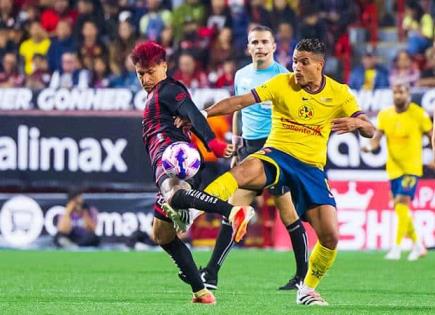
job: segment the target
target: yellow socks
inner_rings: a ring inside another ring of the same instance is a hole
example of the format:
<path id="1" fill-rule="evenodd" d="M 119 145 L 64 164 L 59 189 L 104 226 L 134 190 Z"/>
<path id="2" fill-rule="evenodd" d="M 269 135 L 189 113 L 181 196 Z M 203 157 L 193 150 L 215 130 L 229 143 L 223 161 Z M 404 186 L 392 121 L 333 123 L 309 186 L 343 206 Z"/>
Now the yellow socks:
<path id="1" fill-rule="evenodd" d="M 206 187 L 204 191 L 205 192 L 226 202 L 234 193 L 237 190 L 238 186 L 237 182 L 233 175 L 229 172 L 227 172 L 217 178 Z"/>
<path id="2" fill-rule="evenodd" d="M 418 238 L 416 233 L 412 219 L 411 213 L 408 205 L 403 203 L 396 203 L 395 207 L 395 211 L 397 215 L 398 219 L 398 224 L 396 236 L 396 242 L 395 240 L 396 245 L 401 245 L 402 240 L 405 236 L 409 236 L 413 242 L 416 242 Z"/>
<path id="3" fill-rule="evenodd" d="M 325 247 L 318 242 L 317 242 L 310 256 L 308 270 L 304 282 L 305 285 L 311 288 L 315 289 L 318 285 L 321 279 L 334 262 L 336 257 L 337 251 L 336 249 L 332 250 Z"/>

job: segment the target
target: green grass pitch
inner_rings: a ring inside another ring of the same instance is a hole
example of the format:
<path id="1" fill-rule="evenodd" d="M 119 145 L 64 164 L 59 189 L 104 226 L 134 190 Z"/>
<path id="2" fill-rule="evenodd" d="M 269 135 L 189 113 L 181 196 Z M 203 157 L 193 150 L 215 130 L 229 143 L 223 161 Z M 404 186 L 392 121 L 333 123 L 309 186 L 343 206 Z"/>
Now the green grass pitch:
<path id="1" fill-rule="evenodd" d="M 382 253 L 368 252 L 340 252 L 334 265 L 319 286 L 319 291 L 331 305 L 327 308 L 299 306 L 295 305 L 295 292 L 280 292 L 277 287 L 287 281 L 294 271 L 293 254 L 289 253 L 263 250 L 232 250 L 221 272 L 216 306 L 190 304 L 191 295 L 189 287 L 178 279 L 176 267 L 164 252 L 112 252 L 108 251 L 84 252 L 42 251 L 0 251 L 0 314 L 210 314 L 382 314 L 435 314 L 435 253 L 431 252 L 422 260 L 410 263 L 403 259 L 397 262 L 385 261 Z M 198 264 L 205 264 L 209 256 L 209 252 L 195 251 L 194 255 Z"/>

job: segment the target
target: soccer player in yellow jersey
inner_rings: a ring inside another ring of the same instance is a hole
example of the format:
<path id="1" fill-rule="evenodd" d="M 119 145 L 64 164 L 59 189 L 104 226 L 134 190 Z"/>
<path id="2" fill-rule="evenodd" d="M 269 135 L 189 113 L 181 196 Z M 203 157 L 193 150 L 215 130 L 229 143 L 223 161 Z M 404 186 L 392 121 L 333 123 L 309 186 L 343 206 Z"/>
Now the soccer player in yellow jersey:
<path id="1" fill-rule="evenodd" d="M 386 135 L 388 157 L 386 165 L 386 169 L 390 182 L 392 195 L 394 199 L 394 206 L 398 219 L 398 225 L 396 235 L 395 244 L 385 257 L 386 259 L 395 260 L 400 259 L 401 253 L 400 245 L 404 237 L 409 236 L 413 242 L 413 247 L 407 259 L 413 261 L 427 254 L 426 248 L 419 239 L 414 226 L 410 209 L 410 204 L 416 190 L 418 179 L 422 174 L 423 169 L 422 154 L 422 141 L 424 135 L 431 136 L 432 123 L 427 113 L 421 107 L 410 101 L 409 87 L 402 85 L 395 85 L 393 88 L 393 95 L 394 105 L 384 109 L 379 112 L 377 130 L 374 137 L 370 140 L 370 145 L 362 148 L 363 151 L 370 152 L 377 149 L 383 136 Z"/>
<path id="2" fill-rule="evenodd" d="M 338 240 L 338 228 L 334 198 L 329 189 L 323 168 L 326 161 L 327 143 L 331 130 L 341 133 L 357 131 L 364 137 L 372 137 L 375 129 L 361 111 L 354 97 L 347 86 L 337 82 L 322 74 L 325 61 L 325 45 L 317 39 L 303 39 L 297 44 L 293 58 L 294 73 L 279 74 L 245 94 L 224 99 L 206 110 L 207 115 L 212 116 L 228 114 L 253 104 L 268 100 L 272 101 L 272 125 L 270 134 L 262 150 L 250 155 L 238 165 L 219 177 L 206 188 L 207 193 L 226 200 L 239 188 L 259 191 L 268 186 L 286 186 L 290 188 L 292 197 L 299 216 L 311 224 L 319 239 L 310 256 L 308 271 L 303 283 L 299 284 L 296 300 L 298 304 L 311 305 L 327 305 L 327 303 L 315 290 L 320 280 L 335 260 Z"/>

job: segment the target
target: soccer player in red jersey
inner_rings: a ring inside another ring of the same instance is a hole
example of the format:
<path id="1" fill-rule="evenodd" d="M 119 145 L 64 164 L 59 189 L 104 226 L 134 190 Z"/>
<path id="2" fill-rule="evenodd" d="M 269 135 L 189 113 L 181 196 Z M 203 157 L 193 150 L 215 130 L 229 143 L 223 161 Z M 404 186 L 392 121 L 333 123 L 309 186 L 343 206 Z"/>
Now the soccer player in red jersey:
<path id="1" fill-rule="evenodd" d="M 177 236 L 173 221 L 177 219 L 176 226 L 185 229 L 190 220 L 181 220 L 180 211 L 174 210 L 168 203 L 176 208 L 180 201 L 184 202 L 189 201 L 193 208 L 222 215 L 230 220 L 235 230 L 235 240 L 239 241 L 246 231 L 247 222 L 253 216 L 253 209 L 249 207 L 234 207 L 230 204 L 208 194 L 194 189 L 195 180 L 188 182 L 175 177 L 168 176 L 164 171 L 162 165 L 162 155 L 165 149 L 172 143 L 179 141 L 191 142 L 190 137 L 190 129 L 176 127 L 174 123 L 176 117 L 187 119 L 192 123 L 192 130 L 205 145 L 209 149 L 218 157 L 229 157 L 233 154 L 234 146 L 218 141 L 209 126 L 206 119 L 193 102 L 186 87 L 181 83 L 167 76 L 167 67 L 165 49 L 158 44 L 149 41 L 137 45 L 131 53 L 131 58 L 136 70 L 139 81 L 148 94 L 143 115 L 143 141 L 151 160 L 155 182 L 159 190 L 159 200 L 155 206 L 155 217 L 153 223 L 153 239 L 158 244 L 171 256 L 180 270 L 187 278 L 188 282 L 192 287 L 194 303 L 212 304 L 216 302 L 215 297 L 205 287 L 188 248 Z M 188 214 L 189 210 L 183 212 Z M 200 212 L 196 211 L 195 216 Z"/>

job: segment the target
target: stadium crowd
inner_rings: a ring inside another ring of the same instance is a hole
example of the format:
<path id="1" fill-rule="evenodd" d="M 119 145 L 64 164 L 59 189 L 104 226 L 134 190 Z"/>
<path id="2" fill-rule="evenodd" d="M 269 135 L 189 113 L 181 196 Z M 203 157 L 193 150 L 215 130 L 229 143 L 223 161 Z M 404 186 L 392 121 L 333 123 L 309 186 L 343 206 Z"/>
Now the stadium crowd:
<path id="1" fill-rule="evenodd" d="M 272 27 L 277 39 L 276 60 L 291 70 L 293 48 L 299 38 L 321 37 L 328 45 L 328 59 L 325 72 L 340 81 L 348 82 L 354 89 L 388 87 L 392 81 L 407 82 L 415 86 L 435 86 L 435 50 L 433 46 L 433 0 L 414 1 L 332 0 L 212 0 L 208 1 L 192 0 L 37 0 L 0 0 L 0 87 L 26 87 L 34 89 L 67 87 L 90 87 L 94 88 L 117 87 L 129 88 L 135 91 L 140 88 L 128 54 L 139 40 L 157 40 L 167 51 L 171 75 L 191 88 L 215 87 L 232 89 L 235 70 L 250 62 L 246 50 L 246 31 L 253 22 Z M 398 50 L 390 68 L 384 57 L 377 55 L 377 33 L 380 27 L 401 26 L 395 30 L 404 46 L 404 50 Z M 364 44 L 370 42 L 372 48 L 358 54 L 352 36 L 351 29 L 362 30 Z"/>

